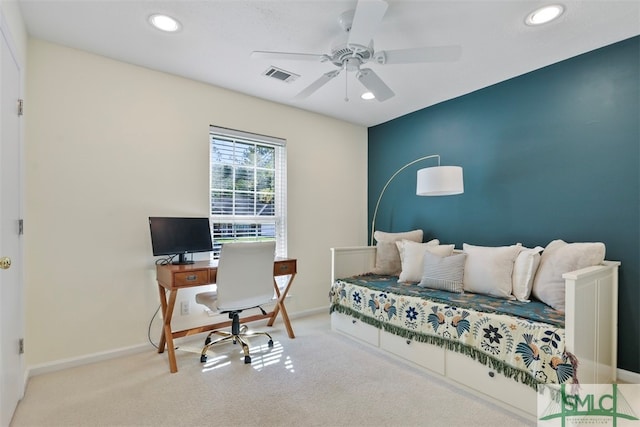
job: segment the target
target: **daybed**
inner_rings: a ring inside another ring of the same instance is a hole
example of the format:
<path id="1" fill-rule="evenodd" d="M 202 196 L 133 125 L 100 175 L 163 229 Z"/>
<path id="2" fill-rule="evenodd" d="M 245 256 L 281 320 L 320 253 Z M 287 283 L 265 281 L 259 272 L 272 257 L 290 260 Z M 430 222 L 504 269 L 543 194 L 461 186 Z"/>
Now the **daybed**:
<path id="1" fill-rule="evenodd" d="M 464 388 L 522 415 L 529 417 L 536 415 L 536 385 L 550 383 L 613 383 L 616 376 L 618 262 L 602 261 L 597 265 L 563 273 L 564 313 L 541 302 L 520 298 L 501 298 L 464 291 L 457 293 L 399 282 L 399 277 L 370 273 L 376 270 L 376 247 L 361 247 L 332 248 L 331 324 L 333 329 L 438 374 Z M 464 251 L 453 251 L 454 256 Z"/>

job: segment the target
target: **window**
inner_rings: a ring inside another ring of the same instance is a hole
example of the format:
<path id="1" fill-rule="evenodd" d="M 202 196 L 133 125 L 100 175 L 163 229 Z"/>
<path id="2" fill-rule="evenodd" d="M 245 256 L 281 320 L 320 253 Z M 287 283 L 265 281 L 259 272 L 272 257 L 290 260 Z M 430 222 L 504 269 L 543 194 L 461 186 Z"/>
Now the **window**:
<path id="1" fill-rule="evenodd" d="M 211 221 L 214 244 L 214 258 L 218 258 L 221 244 L 230 241 L 251 241 L 276 240 L 276 256 L 287 257 L 286 216 L 286 148 L 285 141 L 281 139 L 211 126 L 210 131 L 210 191 Z"/>

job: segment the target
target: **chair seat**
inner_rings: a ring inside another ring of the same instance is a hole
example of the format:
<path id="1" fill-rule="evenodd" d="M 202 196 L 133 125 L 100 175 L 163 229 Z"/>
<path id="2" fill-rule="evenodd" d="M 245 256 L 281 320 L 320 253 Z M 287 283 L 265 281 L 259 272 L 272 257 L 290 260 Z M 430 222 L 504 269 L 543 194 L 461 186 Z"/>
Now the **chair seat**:
<path id="1" fill-rule="evenodd" d="M 207 307 L 211 310 L 220 313 L 228 313 L 231 320 L 231 331 L 212 330 L 206 337 L 200 360 L 203 363 L 207 361 L 207 351 L 214 345 L 228 341 L 240 344 L 243 350 L 245 363 L 252 363 L 247 338 L 257 335 L 263 335 L 268 337 L 268 347 L 273 348 L 273 340 L 268 332 L 254 331 L 249 331 L 247 326 L 242 324 L 239 313 L 245 310 L 259 309 L 266 318 L 267 312 L 260 306 L 272 301 L 274 294 L 274 273 L 275 241 L 263 241 L 261 242 L 229 242 L 222 244 L 219 259 L 216 277 L 216 292 L 204 292 L 196 294 L 196 302 Z M 219 335 L 219 339 L 212 341 L 212 335 Z"/>
<path id="2" fill-rule="evenodd" d="M 196 303 L 204 305 L 212 311 L 218 311 L 217 304 L 217 292 L 213 291 L 205 292 L 196 294 Z"/>

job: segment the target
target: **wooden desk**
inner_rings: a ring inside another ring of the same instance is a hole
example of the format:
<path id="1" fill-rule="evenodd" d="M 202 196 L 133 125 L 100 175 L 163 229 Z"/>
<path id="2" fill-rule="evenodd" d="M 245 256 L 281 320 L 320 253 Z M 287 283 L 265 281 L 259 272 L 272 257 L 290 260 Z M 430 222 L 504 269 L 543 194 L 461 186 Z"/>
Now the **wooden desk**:
<path id="1" fill-rule="evenodd" d="M 215 284 L 217 272 L 217 263 L 211 263 L 207 261 L 200 261 L 193 264 L 183 265 L 157 265 L 156 271 L 160 299 L 163 316 L 163 327 L 160 342 L 158 348 L 158 353 L 163 353 L 166 345 L 171 373 L 178 372 L 173 339 L 231 326 L 231 320 L 203 326 L 177 331 L 172 331 L 171 322 L 178 290 L 186 288 Z M 289 338 L 295 338 L 286 309 L 284 302 L 297 271 L 297 259 L 291 259 L 277 258 L 274 264 L 274 276 L 290 276 L 282 293 L 274 278 L 274 287 L 277 298 L 274 309 L 265 315 L 259 314 L 240 318 L 241 323 L 249 322 L 262 319 L 269 318 L 268 326 L 272 326 L 279 312 L 281 313 Z"/>

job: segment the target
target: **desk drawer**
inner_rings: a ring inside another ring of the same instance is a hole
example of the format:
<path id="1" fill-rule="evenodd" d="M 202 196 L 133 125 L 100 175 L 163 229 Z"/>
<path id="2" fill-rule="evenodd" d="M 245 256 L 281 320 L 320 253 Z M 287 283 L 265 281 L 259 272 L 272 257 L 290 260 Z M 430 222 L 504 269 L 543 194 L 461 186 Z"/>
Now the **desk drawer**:
<path id="1" fill-rule="evenodd" d="M 296 260 L 278 260 L 274 265 L 274 276 L 286 275 L 295 274 L 296 272 Z"/>
<path id="2" fill-rule="evenodd" d="M 174 273 L 174 286 L 178 287 L 189 286 L 204 285 L 209 284 L 209 270 L 197 270 L 193 271 Z"/>

